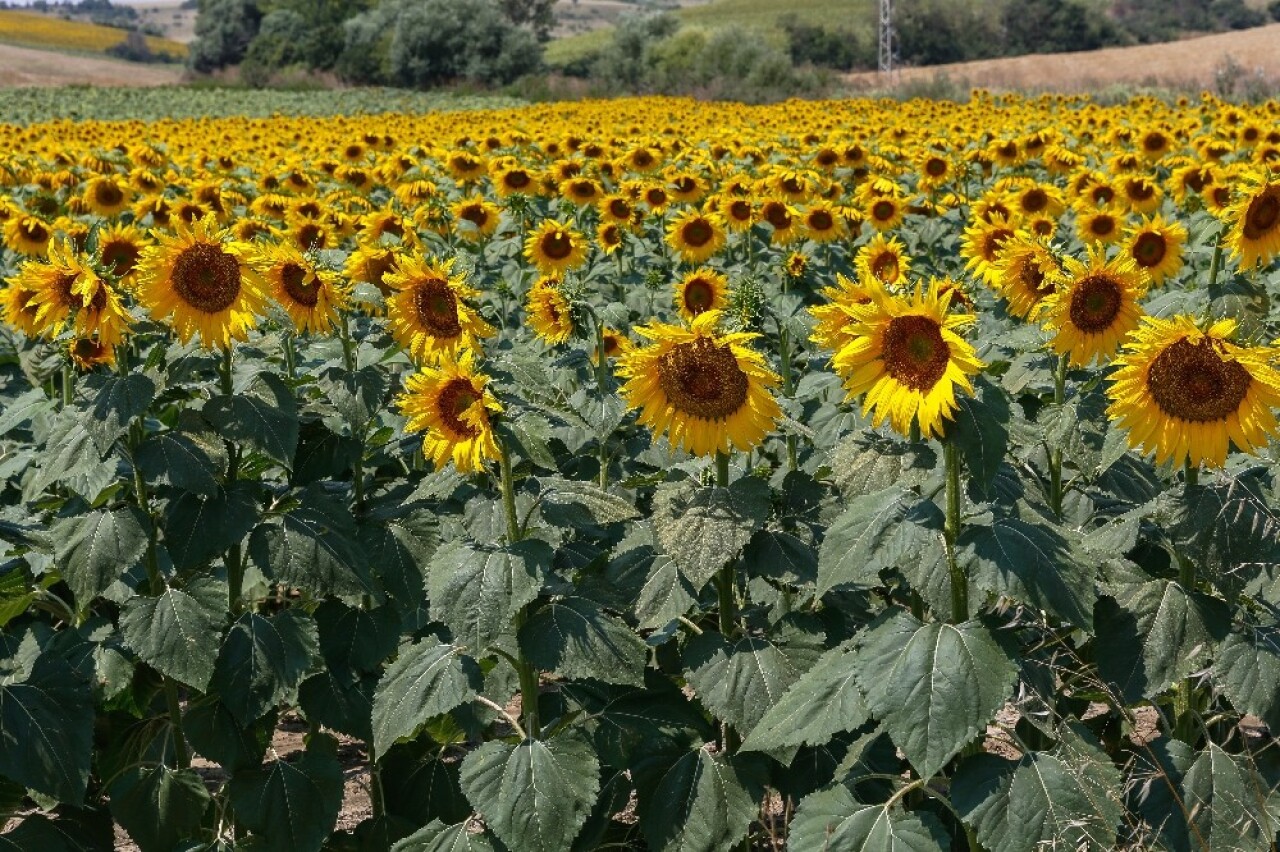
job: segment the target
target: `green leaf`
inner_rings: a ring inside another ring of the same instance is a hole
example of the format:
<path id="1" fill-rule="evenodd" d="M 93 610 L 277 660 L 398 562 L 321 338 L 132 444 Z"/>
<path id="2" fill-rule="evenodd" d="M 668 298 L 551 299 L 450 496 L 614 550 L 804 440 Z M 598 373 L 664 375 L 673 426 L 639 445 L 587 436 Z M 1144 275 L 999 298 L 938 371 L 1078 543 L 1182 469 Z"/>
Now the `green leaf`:
<path id="1" fill-rule="evenodd" d="M 400 738 L 410 736 L 431 718 L 448 712 L 476 695 L 481 674 L 473 661 L 463 656 L 459 648 L 441 643 L 432 636 L 401 648 L 400 656 L 385 671 L 375 692 L 372 717 L 375 754 L 384 754 Z"/>
<path id="2" fill-rule="evenodd" d="M 1160 693 L 1174 682 L 1195 672 L 1212 652 L 1214 644 L 1228 636 L 1231 615 L 1226 603 L 1198 592 L 1189 592 L 1177 583 L 1170 581 L 1154 581 L 1125 587 L 1116 598 L 1100 597 L 1096 609 L 1096 644 L 1107 651 L 1098 655 L 1098 670 L 1103 679 L 1115 686 L 1126 702 L 1132 704 Z"/>
<path id="3" fill-rule="evenodd" d="M 248 725 L 241 725 L 227 707 L 215 696 L 207 696 L 190 702 L 182 719 L 184 732 L 192 747 L 201 755 L 233 772 L 248 768 L 255 768 L 260 765 L 275 729 L 276 713 L 269 713 Z"/>
<path id="4" fill-rule="evenodd" d="M 618 523 L 639 518 L 640 514 L 630 502 L 589 482 L 554 479 L 542 481 L 543 515 L 554 524 L 578 527 Z"/>
<path id="5" fill-rule="evenodd" d="M 382 370 L 375 366 L 366 366 L 354 372 L 349 372 L 336 367 L 328 369 L 319 379 L 317 385 L 348 429 L 350 434 L 359 434 L 381 409 L 387 389 L 387 379 Z"/>
<path id="6" fill-rule="evenodd" d="M 1267 793 L 1267 786 L 1242 760 L 1227 753 L 1211 742 L 1190 767 L 1182 783 L 1183 798 L 1193 837 L 1198 837 L 1205 852 L 1263 852 L 1271 848 L 1278 827 L 1259 804 Z"/>
<path id="7" fill-rule="evenodd" d="M 372 723 L 373 698 L 377 683 L 377 676 L 373 674 L 356 675 L 348 669 L 324 667 L 300 683 L 298 691 L 298 706 L 308 722 L 366 741 L 373 740 Z"/>
<path id="8" fill-rule="evenodd" d="M 217 396 L 210 400 L 203 409 L 204 417 L 219 434 L 230 440 L 253 448 L 287 468 L 291 468 L 298 441 L 299 427 L 296 402 L 291 390 L 279 377 L 266 373 L 259 373 L 249 391 L 231 396 Z"/>
<path id="9" fill-rule="evenodd" d="M 105 455 L 119 436 L 125 432 L 136 418 L 146 412 L 155 397 L 156 383 L 144 373 L 135 372 L 125 376 L 110 374 L 92 374 L 85 383 L 85 390 L 96 393 L 89 414 L 84 423 L 100 454 Z"/>
<path id="10" fill-rule="evenodd" d="M 1238 711 L 1260 717 L 1271 730 L 1280 730 L 1280 628 L 1273 626 L 1246 626 L 1243 632 L 1232 632 L 1220 648 L 1213 664 L 1213 680 Z"/>
<path id="11" fill-rule="evenodd" d="M 163 674 L 199 691 L 205 691 L 212 676 L 228 602 L 226 584 L 210 578 L 197 578 L 184 590 L 168 588 L 158 597 L 135 596 L 125 602 L 120 621 L 120 629 L 125 644 L 142 660 Z"/>
<path id="12" fill-rule="evenodd" d="M 60 657 L 40 655 L 23 680 L 11 680 L 0 668 L 0 774 L 31 789 L 70 804 L 78 804 L 83 800 L 88 782 L 93 744 L 94 702 L 90 686 Z"/>
<path id="13" fill-rule="evenodd" d="M 108 465 L 102 464 L 102 457 L 84 425 L 82 413 L 69 408 L 55 414 L 49 428 L 43 450 L 39 455 L 40 465 L 36 472 L 24 485 L 24 496 L 29 500 L 35 501 L 52 485 L 61 484 L 91 501 L 115 479 L 114 464 Z"/>
<path id="14" fill-rule="evenodd" d="M 705 487 L 689 480 L 659 486 L 653 497 L 653 525 L 656 536 L 664 551 L 670 555 L 695 588 L 700 590 L 718 570 L 736 557 L 748 543 L 756 531 L 762 528 L 770 513 L 770 488 L 763 480 L 748 476 L 731 483 L 728 488 Z"/>
<path id="15" fill-rule="evenodd" d="M 1011 694 L 1018 667 L 989 631 L 977 620 L 955 625 L 938 622 L 923 624 L 904 612 L 880 619 L 863 637 L 856 659 L 856 679 L 872 716 L 881 719 L 887 732 L 924 779 L 934 776 L 956 753 L 981 732 Z"/>
<path id="16" fill-rule="evenodd" d="M 320 649 L 327 665 L 332 669 L 357 672 L 372 672 L 378 670 L 386 659 L 396 650 L 400 632 L 400 620 L 392 606 L 384 606 L 370 610 L 349 606 L 336 599 L 327 599 L 312 613 L 318 628 Z"/>
<path id="17" fill-rule="evenodd" d="M 608 683 L 642 686 L 648 653 L 645 643 L 622 621 L 606 613 L 596 603 L 581 597 L 567 597 L 548 603 L 536 611 L 520 630 L 518 638 L 521 650 L 537 668 L 571 679 L 592 678 Z"/>
<path id="18" fill-rule="evenodd" d="M 833 450 L 830 466 L 834 481 L 846 499 L 877 493 L 895 486 L 908 489 L 922 484 L 933 476 L 938 462 L 937 453 L 925 443 L 912 443 L 874 433 L 859 433 L 845 440 Z"/>
<path id="19" fill-rule="evenodd" d="M 742 745 L 744 751 L 765 751 L 804 745 L 824 745 L 837 733 L 855 730 L 867 721 L 868 712 L 854 678 L 856 652 L 844 647 L 826 651 L 812 667 L 795 681 L 757 723 Z"/>
<path id="20" fill-rule="evenodd" d="M 139 446 L 134 455 L 134 460 L 148 480 L 168 485 L 205 496 L 217 495 L 219 487 L 218 475 L 225 465 L 223 448 L 199 437 L 176 431 L 166 431 L 150 437 Z"/>
<path id="21" fill-rule="evenodd" d="M 760 637 L 743 637 L 731 642 L 718 633 L 704 633 L 689 640 L 684 651 L 686 678 L 701 702 L 719 718 L 728 722 L 744 735 L 749 734 L 786 691 L 815 661 L 819 652 L 811 646 L 784 646 Z"/>
<path id="22" fill-rule="evenodd" d="M 448 756 L 447 752 L 428 738 L 420 738 L 408 743 L 397 745 L 384 755 L 378 757 L 387 815 L 419 820 L 423 814 L 430 814 L 450 823 L 467 820 L 472 814 L 472 808 L 462 792 L 459 780 L 460 762 Z"/>
<path id="23" fill-rule="evenodd" d="M 171 769 L 163 764 L 150 769 L 140 768 L 129 770 L 110 786 L 110 813 L 143 852 L 170 852 L 182 841 L 200 834 L 203 815 L 212 799 L 199 775 L 192 769 Z"/>
<path id="24" fill-rule="evenodd" d="M 779 529 L 767 528 L 756 533 L 744 551 L 743 560 L 751 576 L 767 577 L 791 585 L 803 585 L 816 583 L 818 569 L 818 556 L 813 545 L 789 533 Z"/>
<path id="25" fill-rule="evenodd" d="M 456 642 L 467 647 L 474 657 L 504 636 L 513 634 L 513 620 L 522 607 L 536 598 L 551 564 L 552 552 L 546 542 L 527 540 L 501 548 L 481 548 L 461 542 L 448 542 L 438 550 L 430 563 L 428 581 L 432 617 L 448 626 Z"/>
<path id="26" fill-rule="evenodd" d="M 187 492 L 170 501 L 166 509 L 163 527 L 165 546 L 176 568 L 181 571 L 201 567 L 226 553 L 229 548 L 243 541 L 257 522 L 260 511 L 252 484 L 241 482 L 225 490 L 219 490 L 208 496 Z"/>
<path id="27" fill-rule="evenodd" d="M 502 428 L 508 430 L 523 453 L 534 465 L 549 470 L 557 470 L 556 459 L 550 448 L 551 427 L 549 423 L 543 418 L 524 410 L 521 416 L 510 421 L 504 421 Z"/>
<path id="28" fill-rule="evenodd" d="M 997 473 L 1006 455 L 1009 443 L 1010 408 L 1007 393 L 980 375 L 973 383 L 977 397 L 957 394 L 956 401 L 955 426 L 948 428 L 948 438 L 956 443 L 977 493 L 985 498 L 989 497 Z"/>
<path id="29" fill-rule="evenodd" d="M 665 554 L 656 554 L 652 560 L 648 577 L 634 603 L 634 612 L 641 629 L 660 628 L 688 612 L 697 601 L 697 592 L 679 570 L 674 560 Z"/>
<path id="30" fill-rule="evenodd" d="M 988 754 L 975 755 L 962 763 L 952 783 L 952 797 L 959 813 L 977 829 L 978 840 L 991 852 L 1023 852 L 1034 848 L 1115 849 L 1117 829 L 1125 812 L 1120 800 L 1121 775 L 1101 749 L 1072 728 L 1063 728 L 1061 745 L 1050 752 L 1029 752 L 1017 763 Z"/>
<path id="31" fill-rule="evenodd" d="M 997 517 L 989 524 L 968 524 L 962 532 L 958 544 L 961 560 L 967 564 L 972 585 L 982 590 L 1042 609 L 1086 630 L 1093 630 L 1093 607 L 1096 597 L 1093 569 L 1078 557 L 1073 543 L 1060 532 L 1043 523 L 1031 523 L 1015 517 Z"/>
<path id="32" fill-rule="evenodd" d="M 819 596 L 838 586 L 872 587 L 881 584 L 879 572 L 918 559 L 929 549 L 942 547 L 942 514 L 935 504 L 897 486 L 847 501 L 845 510 L 829 527 L 819 552 L 817 591 Z"/>
<path id="33" fill-rule="evenodd" d="M 599 761 L 589 745 L 571 737 L 563 737 L 549 741 L 526 739 L 516 744 L 492 740 L 468 754 L 463 760 L 461 782 L 465 794 L 497 837 L 510 848 L 530 852 L 561 852 L 569 848 L 589 813 L 599 787 Z"/>
<path id="34" fill-rule="evenodd" d="M 394 844 L 391 848 L 392 852 L 495 852 L 495 848 L 486 834 L 472 833 L 470 820 L 446 826 L 438 819 L 433 819 L 430 823 Z"/>
<path id="35" fill-rule="evenodd" d="M 354 595 L 369 591 L 371 587 L 367 562 L 355 539 L 357 531 L 351 512 L 343 502 L 326 494 L 316 485 L 304 490 L 300 503 L 278 517 L 260 524 L 250 536 L 249 555 L 267 576 L 287 585 L 304 588 L 314 595 Z"/>
<path id="36" fill-rule="evenodd" d="M 319 658 L 318 637 L 315 622 L 300 609 L 289 609 L 269 618 L 253 613 L 243 614 L 227 633 L 215 663 L 211 689 L 221 696 L 223 703 L 241 725 L 248 725 L 281 702 L 293 697 L 299 684 Z"/>
<path id="37" fill-rule="evenodd" d="M 641 831 L 653 852 L 728 852 L 743 840 L 752 821 L 758 815 L 761 790 L 755 778 L 742 770 L 742 758 L 719 755 L 713 756 L 703 747 L 686 753 L 659 774 L 656 767 L 647 767 L 652 780 L 642 778 L 638 783 L 642 790 L 638 804 Z"/>
<path id="38" fill-rule="evenodd" d="M 281 852 L 318 852 L 333 829 L 343 800 L 343 771 L 336 757 L 336 741 L 327 736 L 313 735 L 304 754 L 294 762 L 276 760 L 262 768 L 236 772 L 228 786 L 229 799 L 235 810 L 236 819 L 257 836 L 260 844 L 253 848 Z"/>
<path id="39" fill-rule="evenodd" d="M 950 839 L 937 819 L 928 813 L 911 814 L 881 805 L 867 805 L 857 802 L 846 787 L 838 785 L 830 789 L 813 793 L 801 801 L 789 830 L 788 850 L 822 850 L 826 852 L 945 852 L 951 848 Z"/>
<path id="40" fill-rule="evenodd" d="M 43 388 L 35 387 L 25 392 L 17 398 L 6 404 L 0 412 L 0 435 L 4 435 L 23 424 L 28 422 L 40 415 L 54 410 L 54 403 L 45 394 Z"/>
<path id="41" fill-rule="evenodd" d="M 1161 501 L 1172 505 L 1166 526 L 1184 557 L 1196 563 L 1205 576 L 1230 593 L 1234 593 L 1259 566 L 1280 563 L 1280 522 L 1265 493 L 1260 471 L 1253 470 L 1232 478 L 1206 485 L 1189 486 L 1179 491 L 1168 491 L 1161 495 Z"/>
<path id="42" fill-rule="evenodd" d="M 103 592 L 143 557 L 148 547 L 147 520 L 136 508 L 123 507 L 113 510 L 99 510 L 62 519 L 54 524 L 51 535 L 55 542 L 55 558 L 80 607 L 85 609 L 91 600 Z"/>

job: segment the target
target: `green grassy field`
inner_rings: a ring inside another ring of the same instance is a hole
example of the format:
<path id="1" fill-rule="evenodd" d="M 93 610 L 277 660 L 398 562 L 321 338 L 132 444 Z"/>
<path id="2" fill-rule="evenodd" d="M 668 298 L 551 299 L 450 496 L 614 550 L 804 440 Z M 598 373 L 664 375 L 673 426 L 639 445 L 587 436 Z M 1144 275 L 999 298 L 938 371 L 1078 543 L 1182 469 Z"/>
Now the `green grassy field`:
<path id="1" fill-rule="evenodd" d="M 737 25 L 761 31 L 781 42 L 784 36 L 777 19 L 787 14 L 794 14 L 801 20 L 831 27 L 850 30 L 868 38 L 874 29 L 876 4 L 871 0 L 795 0 L 784 5 L 773 0 L 718 0 L 712 3 L 680 9 L 675 13 L 685 27 L 695 27 L 709 30 L 731 25 Z M 606 27 L 586 33 L 556 40 L 547 45 L 546 60 L 551 66 L 560 66 L 603 48 L 610 41 L 612 28 Z"/>

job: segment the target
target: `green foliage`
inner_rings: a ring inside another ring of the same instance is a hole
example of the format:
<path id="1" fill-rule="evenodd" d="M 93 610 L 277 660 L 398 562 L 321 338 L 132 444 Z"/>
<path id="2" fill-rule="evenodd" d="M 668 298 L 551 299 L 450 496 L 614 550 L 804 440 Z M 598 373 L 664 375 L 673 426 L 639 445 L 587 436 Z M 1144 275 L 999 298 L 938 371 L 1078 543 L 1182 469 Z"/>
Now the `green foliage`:
<path id="1" fill-rule="evenodd" d="M 193 70 L 208 72 L 241 62 L 257 34 L 262 15 L 257 0 L 202 0 L 200 11 L 196 19 L 194 40 L 189 47 L 188 62 Z"/>

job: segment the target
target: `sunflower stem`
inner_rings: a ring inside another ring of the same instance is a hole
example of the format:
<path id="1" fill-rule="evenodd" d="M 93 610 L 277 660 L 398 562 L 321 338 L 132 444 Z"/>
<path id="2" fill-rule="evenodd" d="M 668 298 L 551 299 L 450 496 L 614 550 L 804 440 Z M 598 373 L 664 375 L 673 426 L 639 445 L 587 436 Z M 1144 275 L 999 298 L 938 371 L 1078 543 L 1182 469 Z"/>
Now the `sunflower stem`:
<path id="1" fill-rule="evenodd" d="M 1220 233 L 1215 241 L 1214 251 L 1210 265 L 1208 286 L 1206 290 L 1207 298 L 1205 310 L 1205 319 L 1207 323 L 1212 322 L 1213 312 L 1212 308 L 1214 295 L 1214 291 L 1221 268 L 1224 253 L 1223 242 L 1225 231 Z"/>
<path id="2" fill-rule="evenodd" d="M 541 732 L 538 704 L 539 687 L 539 675 L 537 669 L 525 657 L 522 650 L 518 648 L 514 662 L 519 681 L 525 738 L 537 738 Z M 498 440 L 500 483 L 507 529 L 508 546 L 515 544 L 523 537 L 516 506 L 513 476 L 509 453 L 505 442 Z M 514 627 L 517 634 L 529 615 L 529 605 L 525 605 L 516 615 Z"/>
<path id="3" fill-rule="evenodd" d="M 73 366 L 69 356 L 63 362 L 61 366 L 61 407 L 64 409 L 70 406 L 73 400 L 74 378 Z"/>
<path id="4" fill-rule="evenodd" d="M 229 608 L 233 614 L 238 614 L 241 608 L 243 581 L 243 567 L 240 543 L 235 543 L 228 551 L 225 558 L 228 580 L 228 596 Z M 231 396 L 233 392 L 233 347 L 229 341 L 223 353 L 220 374 L 221 393 L 226 396 Z M 228 457 L 226 480 L 226 488 L 233 487 L 237 479 L 240 459 L 237 445 L 232 440 L 225 440 Z"/>
<path id="5" fill-rule="evenodd" d="M 1053 447 L 1050 452 L 1049 466 L 1050 480 L 1050 506 L 1055 515 L 1061 518 L 1063 506 L 1063 487 L 1062 474 L 1063 452 L 1061 447 Z M 1068 360 L 1066 355 L 1060 355 L 1055 372 L 1054 401 L 1056 406 L 1062 406 L 1065 401 L 1065 384 Z"/>
<path id="6" fill-rule="evenodd" d="M 341 312 L 340 336 L 343 353 L 344 368 L 347 372 L 351 373 L 355 371 L 355 360 L 349 323 L 349 315 L 345 312 Z"/>
<path id="7" fill-rule="evenodd" d="M 1187 487 L 1196 487 L 1198 483 L 1199 465 L 1191 462 L 1189 457 L 1184 463 L 1184 474 Z"/>
<path id="8" fill-rule="evenodd" d="M 943 441 L 946 473 L 946 514 L 944 537 L 951 587 L 952 609 L 952 622 L 957 624 L 969 620 L 967 577 L 958 562 L 956 548 L 961 526 L 960 509 L 961 505 L 960 478 L 961 461 L 958 447 L 954 441 L 947 439 Z"/>
<path id="9" fill-rule="evenodd" d="M 732 562 L 717 572 L 714 579 L 718 598 L 718 625 L 721 633 L 728 639 L 736 634 L 737 623 L 736 602 L 736 580 L 734 564 Z M 729 484 L 729 454 L 717 451 L 715 459 L 716 488 L 727 488 Z"/>
<path id="10" fill-rule="evenodd" d="M 604 323 L 593 309 L 590 314 L 593 319 L 596 343 L 596 378 L 602 413 L 607 393 L 608 364 L 604 342 Z M 608 444 L 605 436 L 600 436 L 598 440 L 598 484 L 601 489 L 606 489 L 608 484 L 609 463 Z"/>
<path id="11" fill-rule="evenodd" d="M 282 336 L 282 344 L 287 376 L 292 383 L 296 376 L 296 370 L 295 337 L 292 333 L 286 332 Z"/>

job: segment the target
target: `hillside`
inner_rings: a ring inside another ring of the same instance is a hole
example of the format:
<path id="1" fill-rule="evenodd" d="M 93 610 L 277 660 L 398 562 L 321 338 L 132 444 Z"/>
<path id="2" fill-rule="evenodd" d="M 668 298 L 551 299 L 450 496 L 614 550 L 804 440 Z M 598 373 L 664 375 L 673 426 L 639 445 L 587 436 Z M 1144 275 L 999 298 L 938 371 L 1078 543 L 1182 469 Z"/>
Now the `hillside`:
<path id="1" fill-rule="evenodd" d="M 87 54 L 105 54 L 106 50 L 123 42 L 127 33 L 123 30 L 82 21 L 66 20 L 57 16 L 10 9 L 0 10 L 0 42 L 24 47 L 43 48 Z M 149 36 L 145 40 L 152 52 L 177 57 L 186 56 L 186 45 L 167 39 Z"/>
<path id="2" fill-rule="evenodd" d="M 0 87 L 82 85 L 115 86 L 158 86 L 179 83 L 184 73 L 184 66 L 173 64 L 143 64 L 84 54 L 65 54 L 43 49 L 0 43 Z"/>

